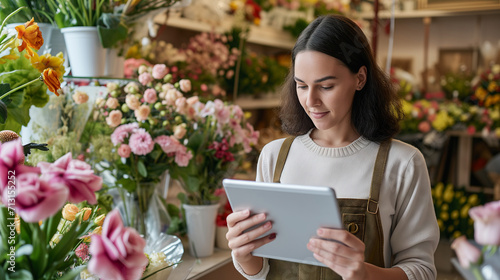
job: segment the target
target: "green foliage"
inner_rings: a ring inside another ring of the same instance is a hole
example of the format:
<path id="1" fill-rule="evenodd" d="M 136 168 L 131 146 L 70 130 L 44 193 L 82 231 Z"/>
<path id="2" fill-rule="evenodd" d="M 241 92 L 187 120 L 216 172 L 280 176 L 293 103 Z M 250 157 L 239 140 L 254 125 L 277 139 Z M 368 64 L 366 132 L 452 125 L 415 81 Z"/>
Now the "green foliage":
<path id="1" fill-rule="evenodd" d="M 465 101 L 472 93 L 472 86 L 471 84 L 472 76 L 467 75 L 463 74 L 457 74 L 451 73 L 442 77 L 440 82 L 442 90 L 445 94 L 447 99 L 451 100 L 456 98 L 461 101 Z"/>
<path id="2" fill-rule="evenodd" d="M 34 21 L 38 23 L 51 23 L 54 16 L 53 11 L 47 2 L 48 1 L 34 0 L 0 0 L 0 23 L 4 19 L 10 14 L 20 7 L 26 7 L 15 15 L 9 19 L 8 23 L 23 23 L 28 21 L 34 18 Z"/>
<path id="3" fill-rule="evenodd" d="M 287 25 L 283 27 L 284 30 L 290 32 L 290 33 L 294 38 L 298 38 L 302 31 L 308 26 L 309 22 L 306 20 L 302 18 L 298 18 L 295 23 L 290 25 Z"/>
<path id="4" fill-rule="evenodd" d="M 7 115 L 6 122 L 0 125 L 0 130 L 8 129 L 16 132 L 20 131 L 22 126 L 26 126 L 30 119 L 29 112 L 30 106 L 43 107 L 49 101 L 49 97 L 46 85 L 41 81 L 31 84 L 11 94 L 6 98 L 2 99 L 7 107 Z M 40 73 L 37 69 L 33 68 L 29 60 L 24 57 L 24 53 L 20 53 L 15 49 L 15 53 L 19 55 L 19 58 L 15 60 L 6 60 L 4 64 L 0 64 L 0 83 L 9 84 L 12 89 L 30 82 L 39 78 Z M 0 95 L 7 92 L 5 87 L 0 87 Z"/>

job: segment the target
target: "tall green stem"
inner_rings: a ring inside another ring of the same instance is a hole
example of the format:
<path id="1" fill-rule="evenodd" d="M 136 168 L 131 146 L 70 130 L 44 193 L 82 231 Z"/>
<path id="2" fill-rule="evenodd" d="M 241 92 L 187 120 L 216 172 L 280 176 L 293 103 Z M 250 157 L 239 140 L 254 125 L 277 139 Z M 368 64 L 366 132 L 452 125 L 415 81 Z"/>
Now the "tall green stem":
<path id="1" fill-rule="evenodd" d="M 21 7 L 17 9 L 6 17 L 2 23 L 2 25 L 0 27 L 0 33 L 1 33 L 5 25 L 10 18 L 16 14 L 21 10 L 27 7 Z"/>
<path id="2" fill-rule="evenodd" d="M 40 81 L 40 78 L 37 78 L 33 80 L 9 91 L 1 96 L 0 95 L 0 100 L 1 100 L 6 97 L 12 93 L 17 91 L 21 89 L 38 81 Z"/>

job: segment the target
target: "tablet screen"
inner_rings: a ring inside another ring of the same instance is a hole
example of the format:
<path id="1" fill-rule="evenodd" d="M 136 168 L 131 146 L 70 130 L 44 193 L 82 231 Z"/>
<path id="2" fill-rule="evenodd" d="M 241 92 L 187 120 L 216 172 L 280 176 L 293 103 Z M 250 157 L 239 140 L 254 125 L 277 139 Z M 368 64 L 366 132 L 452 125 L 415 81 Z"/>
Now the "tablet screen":
<path id="1" fill-rule="evenodd" d="M 343 228 L 342 221 L 334 189 L 326 186 L 310 186 L 260 182 L 229 179 L 224 179 L 223 184 L 233 211 L 249 209 L 252 214 L 267 213 L 267 219 L 273 223 L 273 228 L 265 236 L 275 231 L 276 235 L 275 240 L 255 250 L 252 255 L 262 257 L 315 265 L 326 266 L 314 258 L 312 252 L 306 248 L 310 238 L 316 236 L 316 230 L 321 227 L 334 228 Z"/>

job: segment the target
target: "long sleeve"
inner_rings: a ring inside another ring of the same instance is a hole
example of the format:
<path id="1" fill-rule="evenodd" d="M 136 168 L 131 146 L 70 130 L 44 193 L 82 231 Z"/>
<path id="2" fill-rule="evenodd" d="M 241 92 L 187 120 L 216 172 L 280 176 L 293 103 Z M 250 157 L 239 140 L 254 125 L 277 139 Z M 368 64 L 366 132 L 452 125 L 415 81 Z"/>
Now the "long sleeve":
<path id="1" fill-rule="evenodd" d="M 417 280 L 436 279 L 436 269 L 434 263 L 434 253 L 439 240 L 439 230 L 436 219 L 432 201 L 430 184 L 425 161 L 420 152 L 415 152 L 414 156 L 409 159 L 406 169 L 403 175 L 396 200 L 396 209 L 392 225 L 392 231 L 390 242 L 394 259 L 393 266 L 399 267 L 404 270 L 410 280 Z"/>

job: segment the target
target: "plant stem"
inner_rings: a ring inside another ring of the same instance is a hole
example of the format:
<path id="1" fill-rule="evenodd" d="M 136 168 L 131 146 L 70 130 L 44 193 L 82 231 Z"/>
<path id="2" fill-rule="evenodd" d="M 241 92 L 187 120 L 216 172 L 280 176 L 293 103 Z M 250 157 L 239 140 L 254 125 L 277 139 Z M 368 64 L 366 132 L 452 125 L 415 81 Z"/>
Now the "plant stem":
<path id="1" fill-rule="evenodd" d="M 474 276 L 476 280 L 484 280 L 484 279 L 478 267 L 476 266 L 472 266 L 471 269 L 472 273 Z"/>
<path id="2" fill-rule="evenodd" d="M 40 81 L 40 78 L 37 78 L 33 80 L 15 88 L 9 91 L 1 96 L 0 95 L 0 100 L 1 100 L 6 97 L 12 93 L 17 91 L 21 89 L 38 81 Z"/>
<path id="3" fill-rule="evenodd" d="M 21 10 L 27 7 L 21 7 L 17 9 L 6 17 L 3 21 L 1 26 L 0 27 L 0 33 L 1 33 L 6 23 L 10 18 L 16 14 Z"/>

